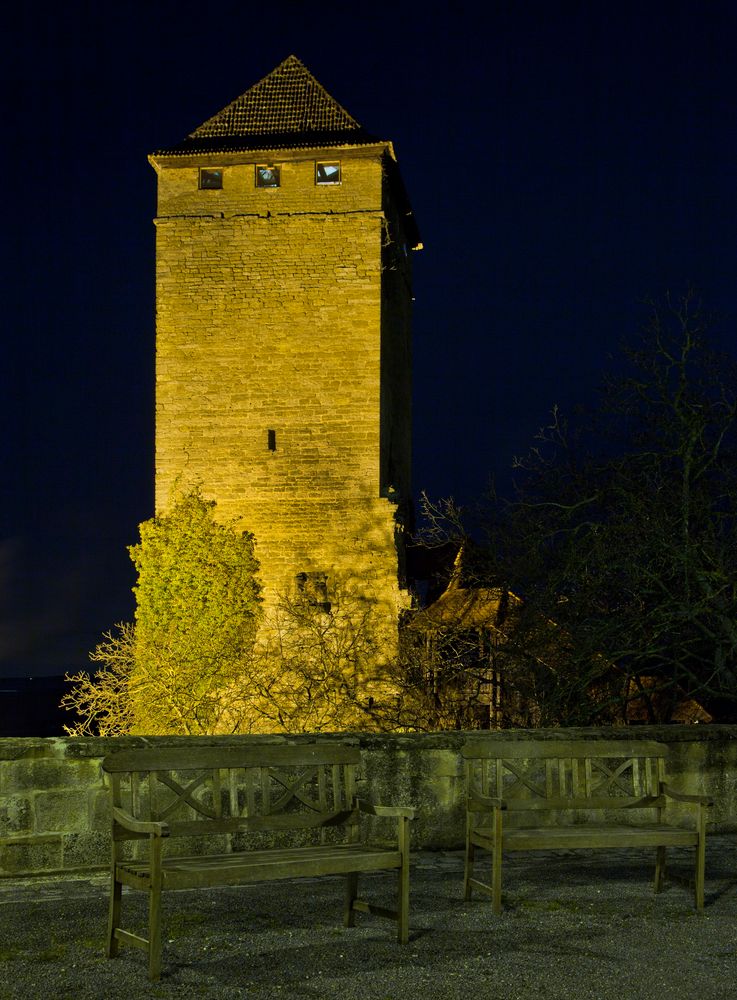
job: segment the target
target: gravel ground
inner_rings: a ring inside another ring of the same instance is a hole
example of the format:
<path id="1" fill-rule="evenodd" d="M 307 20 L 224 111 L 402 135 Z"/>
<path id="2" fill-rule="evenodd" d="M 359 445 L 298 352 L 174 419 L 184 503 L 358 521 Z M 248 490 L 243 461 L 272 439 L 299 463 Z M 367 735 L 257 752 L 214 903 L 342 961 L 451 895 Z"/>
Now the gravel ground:
<path id="1" fill-rule="evenodd" d="M 164 969 L 160 983 L 147 982 L 144 954 L 126 947 L 112 962 L 102 954 L 108 892 L 103 879 L 33 880 L 0 883 L 0 1000 L 99 1000 L 136 1000 L 140 998 L 328 998 L 338 1000 L 466 999 L 471 992 L 491 1000 L 682 1000 L 737 1000 L 737 840 L 712 836 L 707 859 L 707 897 L 704 915 L 695 915 L 688 889 L 673 882 L 657 897 L 650 891 L 651 859 L 645 851 L 569 852 L 511 855 L 505 863 L 505 913 L 494 919 L 485 897 L 466 903 L 461 899 L 462 855 L 456 852 L 418 853 L 412 861 L 410 940 L 404 949 L 395 943 L 391 923 L 359 914 L 354 930 L 341 926 L 342 883 L 335 877 L 210 890 L 164 894 Z M 368 897 L 391 905 L 392 875 L 366 876 Z M 144 926 L 146 902 L 142 893 L 124 895 L 124 915 Z M 690 855 L 674 853 L 671 869 L 689 874 Z"/>

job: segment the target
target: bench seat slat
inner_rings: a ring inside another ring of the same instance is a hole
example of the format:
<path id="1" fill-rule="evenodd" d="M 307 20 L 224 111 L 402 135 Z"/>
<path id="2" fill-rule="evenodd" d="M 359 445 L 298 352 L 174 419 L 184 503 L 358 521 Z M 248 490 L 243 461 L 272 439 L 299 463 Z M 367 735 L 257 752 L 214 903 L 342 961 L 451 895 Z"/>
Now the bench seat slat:
<path id="1" fill-rule="evenodd" d="M 526 799 L 509 797 L 504 799 L 504 808 L 508 811 L 540 811 L 549 812 L 553 810 L 612 810 L 640 808 L 663 808 L 666 804 L 665 796 L 649 796 L 639 797 L 622 795 L 610 798 L 593 796 L 588 798 L 545 798 L 541 797 Z"/>
<path id="2" fill-rule="evenodd" d="M 553 849 L 694 846 L 698 841 L 697 831 L 655 824 L 644 824 L 640 826 L 580 824 L 566 827 L 538 827 L 505 829 L 502 838 L 502 850 L 546 850 Z M 478 828 L 472 834 L 472 842 L 489 849 L 493 841 L 492 829 Z"/>
<path id="3" fill-rule="evenodd" d="M 396 850 L 368 847 L 361 845 L 336 845 L 296 848 L 272 849 L 216 855 L 165 858 L 162 865 L 163 888 L 191 888 L 204 886 L 245 884 L 253 882 L 329 874 L 343 874 L 401 868 L 402 854 Z M 116 866 L 117 876 L 122 883 L 140 888 L 150 877 L 150 866 L 144 862 L 123 862 Z"/>

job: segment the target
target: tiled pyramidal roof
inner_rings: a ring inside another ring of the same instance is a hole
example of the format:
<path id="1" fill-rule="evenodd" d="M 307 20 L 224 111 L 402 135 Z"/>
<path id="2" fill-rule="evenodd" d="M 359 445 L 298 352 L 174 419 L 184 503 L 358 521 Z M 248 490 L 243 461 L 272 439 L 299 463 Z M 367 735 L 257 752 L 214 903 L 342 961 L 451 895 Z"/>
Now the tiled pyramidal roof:
<path id="1" fill-rule="evenodd" d="M 355 119 L 333 99 L 296 56 L 291 55 L 277 67 L 243 94 L 197 128 L 180 144 L 157 152 L 164 155 L 245 150 L 369 144 L 379 141 L 373 136 L 369 135 Z"/>

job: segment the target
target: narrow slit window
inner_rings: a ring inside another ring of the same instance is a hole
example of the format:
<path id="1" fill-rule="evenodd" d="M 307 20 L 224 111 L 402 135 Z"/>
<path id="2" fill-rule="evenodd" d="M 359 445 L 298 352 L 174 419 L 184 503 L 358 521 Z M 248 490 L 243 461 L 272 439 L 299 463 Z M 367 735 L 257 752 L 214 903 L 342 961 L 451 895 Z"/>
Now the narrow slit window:
<path id="1" fill-rule="evenodd" d="M 200 168 L 199 175 L 199 188 L 203 190 L 211 190 L 222 189 L 223 183 L 223 174 L 222 169 L 216 168 Z"/>
<path id="2" fill-rule="evenodd" d="M 276 431 L 273 429 L 269 429 L 267 432 L 267 442 L 268 450 L 272 451 L 276 451 Z"/>

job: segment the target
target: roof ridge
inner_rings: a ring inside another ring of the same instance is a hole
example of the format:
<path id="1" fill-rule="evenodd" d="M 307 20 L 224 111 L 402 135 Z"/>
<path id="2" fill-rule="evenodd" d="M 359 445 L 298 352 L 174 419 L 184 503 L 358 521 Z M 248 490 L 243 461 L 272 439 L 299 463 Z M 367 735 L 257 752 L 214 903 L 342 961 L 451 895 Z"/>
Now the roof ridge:
<path id="1" fill-rule="evenodd" d="M 361 126 L 325 89 L 299 59 L 292 54 L 238 97 L 190 133 L 189 139 L 267 134 L 361 131 Z"/>

